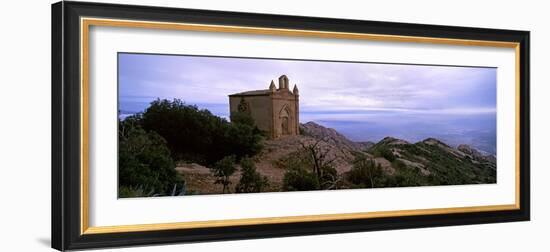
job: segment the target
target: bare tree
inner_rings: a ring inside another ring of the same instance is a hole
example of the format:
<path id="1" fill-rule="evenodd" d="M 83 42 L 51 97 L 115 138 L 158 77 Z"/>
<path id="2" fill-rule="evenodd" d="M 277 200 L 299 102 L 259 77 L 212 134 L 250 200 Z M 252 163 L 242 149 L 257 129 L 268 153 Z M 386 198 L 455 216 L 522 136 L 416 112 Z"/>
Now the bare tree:
<path id="1" fill-rule="evenodd" d="M 304 142 L 300 142 L 302 148 L 305 152 L 312 162 L 313 167 L 313 171 L 316 175 L 318 181 L 320 185 L 324 184 L 322 180 L 324 173 L 324 168 L 331 167 L 332 163 L 338 158 L 335 156 L 329 159 L 330 148 L 322 148 L 320 143 L 327 141 L 323 138 L 321 139 L 316 139 L 313 144 L 305 144 Z M 331 173 L 330 176 L 334 177 Z M 336 181 L 336 179 L 333 180 Z"/>

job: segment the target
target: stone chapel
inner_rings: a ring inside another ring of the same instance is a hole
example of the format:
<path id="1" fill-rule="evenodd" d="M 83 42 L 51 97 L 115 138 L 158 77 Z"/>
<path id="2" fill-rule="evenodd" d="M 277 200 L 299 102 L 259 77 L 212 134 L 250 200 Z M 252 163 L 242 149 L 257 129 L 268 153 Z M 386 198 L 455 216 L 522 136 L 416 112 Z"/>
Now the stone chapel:
<path id="1" fill-rule="evenodd" d="M 269 89 L 248 91 L 238 93 L 229 95 L 230 111 L 231 114 L 238 112 L 248 113 L 254 120 L 258 128 L 266 133 L 271 139 L 275 139 L 286 136 L 299 134 L 299 93 L 296 84 L 291 92 L 289 88 L 289 78 L 285 75 L 281 75 L 278 80 L 278 89 L 272 79 Z"/>

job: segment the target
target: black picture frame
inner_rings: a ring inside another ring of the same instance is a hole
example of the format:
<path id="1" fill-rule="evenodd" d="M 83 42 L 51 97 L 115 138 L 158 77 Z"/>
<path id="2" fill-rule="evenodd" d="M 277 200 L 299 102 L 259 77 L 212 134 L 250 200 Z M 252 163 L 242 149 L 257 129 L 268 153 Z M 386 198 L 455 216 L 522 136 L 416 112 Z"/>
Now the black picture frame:
<path id="1" fill-rule="evenodd" d="M 259 238 L 397 229 L 520 221 L 528 221 L 530 217 L 530 152 L 529 31 L 521 31 L 432 25 L 291 16 L 187 9 L 95 3 L 68 2 L 59 2 L 52 5 L 52 162 L 52 210 L 52 247 L 59 250 L 65 250 L 149 244 Z M 167 22 L 175 22 L 290 29 L 424 37 L 498 41 L 519 43 L 520 58 L 519 77 L 519 199 L 519 209 L 509 210 L 424 215 L 324 221 L 294 222 L 288 223 L 147 231 L 106 233 L 102 234 L 81 234 L 81 172 L 79 168 L 82 156 L 80 150 L 81 142 L 80 77 L 80 21 L 80 17 L 94 17 Z"/>

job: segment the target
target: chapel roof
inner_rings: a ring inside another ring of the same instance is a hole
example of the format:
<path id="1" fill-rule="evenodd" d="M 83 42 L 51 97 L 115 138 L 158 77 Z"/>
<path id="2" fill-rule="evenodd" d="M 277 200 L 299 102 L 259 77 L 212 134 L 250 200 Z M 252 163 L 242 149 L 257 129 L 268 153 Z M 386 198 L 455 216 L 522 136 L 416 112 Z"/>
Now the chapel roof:
<path id="1" fill-rule="evenodd" d="M 265 89 L 261 90 L 255 90 L 242 92 L 229 95 L 230 96 L 255 96 L 268 95 L 270 94 L 270 90 L 268 89 Z"/>

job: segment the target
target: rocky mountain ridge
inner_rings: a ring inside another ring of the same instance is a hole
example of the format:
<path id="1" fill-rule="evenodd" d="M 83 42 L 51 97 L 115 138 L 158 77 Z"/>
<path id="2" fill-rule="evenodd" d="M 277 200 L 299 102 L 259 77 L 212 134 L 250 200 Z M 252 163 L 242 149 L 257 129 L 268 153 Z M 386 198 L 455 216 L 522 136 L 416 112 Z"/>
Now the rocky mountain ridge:
<path id="1" fill-rule="evenodd" d="M 318 139 L 322 139 L 327 142 L 335 145 L 340 148 L 344 148 L 357 151 L 368 150 L 377 145 L 381 145 L 381 144 L 393 146 L 406 145 L 413 144 L 408 141 L 388 136 L 376 143 L 370 141 L 356 142 L 350 140 L 333 128 L 328 128 L 311 121 L 304 124 L 300 124 L 300 128 L 303 135 L 312 137 Z M 468 156 L 472 159 L 496 163 L 496 159 L 494 155 L 487 155 L 471 146 L 464 144 L 459 145 L 455 148 L 436 138 L 427 138 L 417 143 L 422 143 L 439 147 L 445 149 L 449 152 L 460 157 Z"/>
<path id="2" fill-rule="evenodd" d="M 496 182 L 496 158 L 492 155 L 485 155 L 471 146 L 463 144 L 455 148 L 435 138 L 430 138 L 414 143 L 392 137 L 387 137 L 376 143 L 369 143 L 367 148 L 364 144 L 351 141 L 334 129 L 328 128 L 313 122 L 300 125 L 303 135 L 321 139 L 332 145 L 333 148 L 344 149 L 351 153 L 361 153 L 373 159 L 384 168 L 387 174 L 392 175 L 401 172 L 410 172 L 419 175 L 418 180 L 425 184 L 459 184 L 492 183 Z M 350 156 L 346 160 L 351 160 Z"/>

